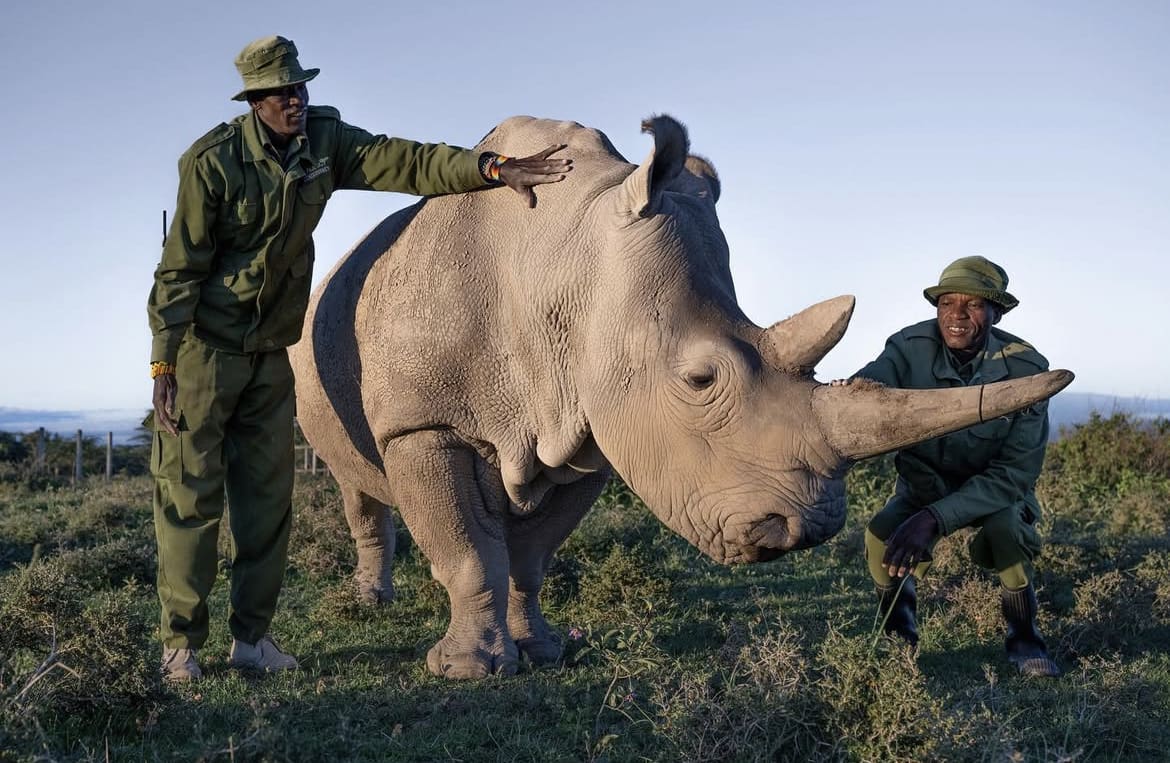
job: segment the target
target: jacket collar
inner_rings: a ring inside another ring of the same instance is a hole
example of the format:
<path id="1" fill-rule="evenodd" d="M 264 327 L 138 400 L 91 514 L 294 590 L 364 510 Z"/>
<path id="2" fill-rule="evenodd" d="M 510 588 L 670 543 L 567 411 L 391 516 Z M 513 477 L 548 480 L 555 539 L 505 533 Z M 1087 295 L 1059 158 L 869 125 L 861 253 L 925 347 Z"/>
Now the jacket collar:
<path id="1" fill-rule="evenodd" d="M 974 366 L 972 377 L 966 384 L 971 385 L 989 383 L 1001 380 L 1009 376 L 1004 350 L 1005 342 L 990 329 L 984 349 L 971 362 Z M 939 341 L 939 348 L 934 361 L 932 372 L 936 379 L 952 379 L 963 383 L 954 362 L 953 357 L 939 335 L 936 323 L 935 331 Z"/>
<path id="2" fill-rule="evenodd" d="M 266 129 L 262 125 L 256 112 L 252 109 L 244 118 L 242 126 L 243 140 L 243 155 L 245 160 L 253 162 L 272 161 L 277 161 L 274 156 L 279 155 L 279 151 L 272 145 Z M 308 158 L 308 140 L 306 135 L 300 135 L 295 137 L 291 143 L 284 163 L 285 167 L 290 166 L 293 160 L 302 160 Z"/>

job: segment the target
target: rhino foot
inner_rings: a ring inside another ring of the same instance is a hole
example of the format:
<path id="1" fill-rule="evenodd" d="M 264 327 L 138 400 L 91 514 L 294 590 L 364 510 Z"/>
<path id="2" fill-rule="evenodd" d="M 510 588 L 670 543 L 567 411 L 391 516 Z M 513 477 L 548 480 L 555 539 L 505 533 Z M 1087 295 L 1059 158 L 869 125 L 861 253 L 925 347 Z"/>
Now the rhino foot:
<path id="1" fill-rule="evenodd" d="M 395 590 L 391 581 L 373 580 L 360 574 L 354 577 L 359 597 L 366 603 L 373 605 L 389 604 L 395 599 Z"/>
<path id="2" fill-rule="evenodd" d="M 450 679 L 474 679 L 485 678 L 492 674 L 511 675 L 516 674 L 518 667 L 518 653 L 514 645 L 510 644 L 501 655 L 483 648 L 457 650 L 453 648 L 446 636 L 429 650 L 427 657 L 428 668 L 434 675 Z"/>
<path id="3" fill-rule="evenodd" d="M 552 632 L 545 637 L 532 637 L 518 639 L 516 643 L 519 650 L 533 665 L 540 666 L 554 664 L 561 659 L 563 652 L 563 645 L 560 637 Z"/>
<path id="4" fill-rule="evenodd" d="M 365 603 L 373 605 L 383 605 L 391 603 L 395 597 L 394 588 L 386 589 L 374 586 L 364 586 L 359 584 L 358 588 L 359 596 Z"/>
<path id="5" fill-rule="evenodd" d="M 540 610 L 535 596 L 526 596 L 513 591 L 509 601 L 508 627 L 519 650 L 533 665 L 546 665 L 557 662 L 563 654 L 563 645 L 561 637 L 547 622 Z"/>

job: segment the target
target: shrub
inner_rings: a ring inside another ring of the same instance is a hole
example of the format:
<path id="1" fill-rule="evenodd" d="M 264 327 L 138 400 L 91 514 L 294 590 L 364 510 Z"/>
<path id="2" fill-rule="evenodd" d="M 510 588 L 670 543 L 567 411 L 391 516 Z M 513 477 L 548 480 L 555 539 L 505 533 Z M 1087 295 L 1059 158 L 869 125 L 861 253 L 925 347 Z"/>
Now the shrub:
<path id="1" fill-rule="evenodd" d="M 599 565 L 585 573 L 582 580 L 579 602 L 580 616 L 584 622 L 608 623 L 646 607 L 659 612 L 665 611 L 671 602 L 671 586 L 670 581 L 650 573 L 651 563 L 643 556 L 622 546 L 613 546 L 608 555 Z"/>
<path id="2" fill-rule="evenodd" d="M 826 760 L 832 748 L 821 738 L 825 709 L 810 690 L 815 680 L 809 660 L 801 648 L 801 633 L 781 621 L 761 635 L 752 636 L 740 625 L 730 627 L 718 663 L 703 671 L 676 671 L 656 687 L 651 701 L 657 709 L 657 730 L 671 750 L 670 759 L 692 761 Z"/>
<path id="3" fill-rule="evenodd" d="M 294 519 L 290 541 L 289 563 L 290 571 L 300 572 L 313 576 L 350 575 L 356 566 L 356 548 L 349 531 L 339 491 L 332 478 L 298 478 L 294 496 Z"/>
<path id="4" fill-rule="evenodd" d="M 932 759 L 938 741 L 938 730 L 943 714 L 943 704 L 931 695 L 909 647 L 891 639 L 873 640 L 869 634 L 847 636 L 841 626 L 832 626 L 818 649 L 816 664 L 819 676 L 813 691 L 826 710 L 827 738 L 835 741 L 838 752 L 856 760 L 917 761 Z"/>
<path id="5" fill-rule="evenodd" d="M 1125 484 L 1136 480 L 1147 479 L 1164 482 L 1170 479 L 1170 420 L 1142 421 L 1122 412 L 1105 418 L 1094 412 L 1089 421 L 1062 432 L 1062 437 L 1047 448 L 1045 469 L 1038 484 L 1038 495 L 1051 510 L 1067 515 L 1079 515 L 1089 520 L 1108 512 L 1112 499 Z"/>
<path id="6" fill-rule="evenodd" d="M 148 621 L 142 601 L 149 594 L 133 581 L 116 590 L 92 590 L 98 582 L 78 574 L 82 566 L 55 560 L 35 563 L 5 578 L 7 584 L 0 594 L 0 718 L 19 732 L 31 733 L 46 723 L 61 721 L 76 713 L 126 719 L 159 691 L 156 669 L 157 649 L 153 642 L 154 623 Z"/>

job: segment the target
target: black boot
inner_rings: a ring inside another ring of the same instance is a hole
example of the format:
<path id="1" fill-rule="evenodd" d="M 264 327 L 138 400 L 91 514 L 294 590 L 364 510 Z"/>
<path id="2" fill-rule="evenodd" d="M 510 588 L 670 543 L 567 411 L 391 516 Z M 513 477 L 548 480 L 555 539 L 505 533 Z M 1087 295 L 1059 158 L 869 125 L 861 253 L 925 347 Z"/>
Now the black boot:
<path id="1" fill-rule="evenodd" d="M 877 586 L 879 597 L 879 618 L 884 621 L 883 631 L 888 634 L 895 634 L 916 648 L 918 643 L 918 637 L 916 615 L 916 584 L 913 575 L 909 575 L 902 581 L 896 580 L 889 586 Z"/>
<path id="2" fill-rule="evenodd" d="M 1007 626 L 1005 645 L 1008 659 L 1024 675 L 1050 677 L 1060 676 L 1061 670 L 1050 657 L 1043 639 L 1036 628 L 1038 605 L 1034 588 L 1030 582 L 1025 588 L 1013 591 L 1001 586 L 1001 607 Z"/>

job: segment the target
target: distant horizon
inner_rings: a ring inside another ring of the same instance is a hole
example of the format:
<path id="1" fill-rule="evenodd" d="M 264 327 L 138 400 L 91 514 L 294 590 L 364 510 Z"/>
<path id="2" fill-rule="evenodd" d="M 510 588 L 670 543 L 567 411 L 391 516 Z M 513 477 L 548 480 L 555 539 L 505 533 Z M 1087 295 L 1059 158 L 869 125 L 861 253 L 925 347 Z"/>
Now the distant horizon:
<path id="1" fill-rule="evenodd" d="M 50 434 L 73 436 L 79 428 L 85 438 L 100 437 L 112 431 L 115 444 L 124 444 L 134 437 L 140 428 L 142 420 L 150 410 L 149 406 L 129 408 L 62 409 L 29 408 L 0 405 L 0 432 L 15 434 L 29 434 L 43 428 Z M 1057 394 L 1052 400 L 1049 411 L 1053 440 L 1059 433 L 1060 428 L 1083 422 L 1093 413 L 1108 417 L 1121 411 L 1143 419 L 1170 418 L 1170 398 L 1155 398 L 1133 395 L 1122 396 L 1103 393 L 1070 392 L 1066 390 Z"/>

